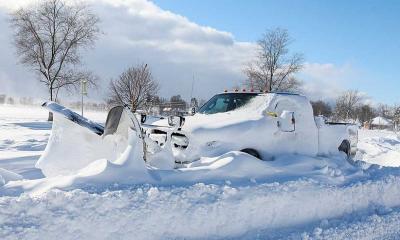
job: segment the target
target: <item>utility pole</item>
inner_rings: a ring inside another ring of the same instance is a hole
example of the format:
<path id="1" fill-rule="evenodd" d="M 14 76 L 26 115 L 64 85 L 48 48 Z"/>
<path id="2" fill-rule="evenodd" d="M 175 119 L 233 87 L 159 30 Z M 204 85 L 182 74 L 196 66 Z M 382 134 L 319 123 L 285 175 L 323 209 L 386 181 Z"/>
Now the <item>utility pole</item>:
<path id="1" fill-rule="evenodd" d="M 190 105 L 191 105 L 192 105 L 192 101 L 194 88 L 194 84 L 195 78 L 193 73 L 192 84 L 191 88 L 190 101 Z M 191 107 L 192 107 L 192 106 L 189 106 Z"/>
<path id="2" fill-rule="evenodd" d="M 81 116 L 83 117 L 84 101 L 84 95 L 88 96 L 87 95 L 87 80 L 81 80 Z"/>

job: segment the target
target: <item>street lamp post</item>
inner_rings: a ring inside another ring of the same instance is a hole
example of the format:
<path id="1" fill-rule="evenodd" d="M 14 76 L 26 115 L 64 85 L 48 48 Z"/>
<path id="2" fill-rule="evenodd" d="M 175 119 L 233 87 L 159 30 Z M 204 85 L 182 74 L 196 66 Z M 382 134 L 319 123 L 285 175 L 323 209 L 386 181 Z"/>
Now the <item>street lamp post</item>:
<path id="1" fill-rule="evenodd" d="M 81 116 L 83 117 L 84 101 L 84 95 L 88 96 L 87 95 L 87 80 L 82 80 L 81 83 Z"/>

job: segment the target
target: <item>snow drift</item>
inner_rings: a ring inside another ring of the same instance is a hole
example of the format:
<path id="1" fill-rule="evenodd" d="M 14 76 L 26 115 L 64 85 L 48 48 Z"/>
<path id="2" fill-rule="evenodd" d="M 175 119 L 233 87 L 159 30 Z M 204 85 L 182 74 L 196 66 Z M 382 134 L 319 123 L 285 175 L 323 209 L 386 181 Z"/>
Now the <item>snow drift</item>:
<path id="1" fill-rule="evenodd" d="M 144 165 L 129 170 L 141 171 L 139 175 L 122 172 L 117 168 L 129 163 L 124 156 L 137 153 L 134 149 L 136 139 L 133 129 L 130 134 L 126 130 L 126 137 L 108 141 L 125 142 L 129 151 L 115 150 L 106 158 L 93 157 L 87 166 L 71 165 L 71 171 L 65 173 L 63 169 L 50 168 L 45 157 L 40 163 L 50 177 L 34 180 L 22 180 L 7 178 L 5 186 L 0 188 L 0 239 L 133 239 L 216 239 L 221 238 L 244 239 L 397 239 L 399 235 L 400 213 L 400 171 L 396 168 L 390 168 L 364 163 L 349 164 L 344 157 L 308 157 L 300 155 L 283 155 L 270 162 L 262 162 L 247 154 L 233 151 L 211 158 L 201 158 L 186 169 L 176 170 L 160 170 Z M 362 130 L 360 136 L 362 152 L 357 157 L 366 161 L 373 160 L 377 163 L 400 163 L 393 152 L 400 152 L 400 143 L 395 133 Z M 13 124 L 14 120 L 3 121 L 0 114 L 1 145 L 18 146 L 18 141 L 24 142 L 26 137 L 15 138 L 16 144 L 7 145 L 1 136 L 15 136 L 18 128 L 18 134 L 29 134 L 28 138 L 47 138 L 48 131 L 27 129 Z M 74 136 L 75 144 L 71 143 L 71 155 L 81 139 Z M 59 153 L 64 160 L 73 161 L 68 155 Z M 9 149 L 19 156 L 25 152 Z M 83 135 L 86 129 L 81 128 L 76 132 Z M 8 158 L 1 167 L 10 166 Z M 129 182 L 121 182 L 128 176 L 132 177 Z M 0 171 L 0 175 L 6 176 L 9 172 Z M 148 183 L 140 183 L 144 178 Z M 139 155 L 132 159 L 141 159 Z M 30 119 L 25 121 L 40 121 Z M 44 111 L 43 118 L 47 116 Z"/>
<path id="2" fill-rule="evenodd" d="M 52 190 L 33 199 L 24 194 L 16 198 L 8 197 L 0 198 L 0 239 L 71 239 L 131 239 L 134 235 L 134 239 L 210 239 L 225 238 L 254 239 L 258 238 L 269 239 L 288 239 L 291 235 L 295 239 L 302 239 L 303 232 L 312 239 L 321 237 L 340 236 L 341 232 L 357 231 L 357 225 L 363 225 L 362 231 L 358 231 L 357 239 L 369 239 L 373 236 L 387 239 L 393 232 L 399 234 L 400 212 L 394 208 L 400 205 L 400 192 L 399 177 L 387 177 L 376 180 L 356 183 L 341 187 L 323 184 L 312 180 L 301 180 L 237 186 L 230 184 L 205 184 L 201 183 L 186 187 L 159 187 L 143 185 L 126 187 L 117 185 L 101 190 L 97 187 L 94 192 L 90 189 L 67 191 Z M 388 214 L 397 217 L 390 222 L 391 231 L 376 228 L 381 224 L 378 219 L 385 219 Z M 337 223 L 349 220 L 352 224 L 347 228 L 343 225 L 336 231 Z M 370 235 L 363 235 L 365 229 L 377 229 Z M 374 217 L 379 222 L 368 222 L 369 216 Z M 13 225 L 19 223 L 18 227 Z"/>
<path id="3" fill-rule="evenodd" d="M 337 156 L 330 159 L 310 157 L 299 155 L 282 155 L 273 161 L 262 161 L 245 153 L 236 151 L 228 152 L 216 157 L 202 157 L 185 168 L 177 169 L 169 168 L 161 169 L 149 164 L 161 159 L 163 163 L 174 163 L 174 159 L 171 153 L 164 151 L 148 156 L 147 162 L 144 161 L 143 144 L 141 134 L 130 120 L 129 113 L 124 111 L 115 133 L 103 137 L 93 133 L 86 128 L 78 125 L 54 113 L 53 129 L 47 146 L 44 153 L 35 166 L 41 169 L 46 178 L 40 179 L 9 182 L 4 188 L 8 192 L 20 193 L 25 192 L 34 195 L 39 195 L 53 188 L 64 189 L 69 189 L 91 185 L 128 184 L 151 184 L 160 186 L 181 185 L 191 185 L 199 182 L 206 183 L 224 183 L 228 181 L 235 184 L 243 185 L 260 182 L 288 181 L 306 177 L 330 184 L 344 184 L 352 179 L 363 175 L 362 170 L 353 166 L 347 162 L 344 156 Z"/>
<path id="4" fill-rule="evenodd" d="M 13 172 L 0 168 L 0 187 L 7 183 L 7 182 L 11 181 L 22 180 L 23 178 L 22 176 Z"/>
<path id="5" fill-rule="evenodd" d="M 198 156 L 198 160 L 181 169 L 173 169 L 175 160 L 168 141 L 163 147 L 157 146 L 158 151 L 146 151 L 152 146 L 147 136 L 142 137 L 143 133 L 135 116 L 129 111 L 120 107 L 110 111 L 104 132 L 101 136 L 89 130 L 86 124 L 77 124 L 71 121 L 82 121 L 81 117 L 55 103 L 49 103 L 45 105 L 55 108 L 53 128 L 44 153 L 35 166 L 41 169 L 46 178 L 29 181 L 18 181 L 9 183 L 4 187 L 7 191 L 22 192 L 38 195 L 53 188 L 68 189 L 89 185 L 120 184 L 151 184 L 163 186 L 170 185 L 190 185 L 198 182 L 209 183 L 220 183 L 226 181 L 243 184 L 256 181 L 261 182 L 269 182 L 295 179 L 307 177 L 326 183 L 344 184 L 357 176 L 362 176 L 361 170 L 348 163 L 344 156 L 335 155 L 329 159 L 310 157 L 294 154 L 286 155 L 282 152 L 300 153 L 295 149 L 304 149 L 301 153 L 316 154 L 317 142 L 317 130 L 310 105 L 305 97 L 298 95 L 288 96 L 309 107 L 297 113 L 296 118 L 302 123 L 295 134 L 280 133 L 276 128 L 277 119 L 269 116 L 266 112 L 274 110 L 278 113 L 293 106 L 285 95 L 268 94 L 254 97 L 247 107 L 224 113 L 214 114 L 210 116 L 194 115 L 185 127 L 200 136 L 209 134 L 212 129 L 219 137 L 218 146 L 211 146 L 216 150 L 210 155 L 211 150 L 203 149 L 199 152 L 212 157 Z M 257 143 L 260 149 L 267 144 L 254 136 L 254 129 L 268 133 L 272 137 L 283 138 L 302 137 L 308 140 L 276 141 L 266 138 L 262 140 L 270 143 L 279 153 L 274 161 L 262 161 L 245 153 L 237 151 L 226 151 L 229 138 L 234 138 L 239 129 L 243 130 L 243 137 Z M 309 143 L 312 139 L 315 143 L 311 148 Z M 194 142 L 191 146 L 200 146 Z M 312 133 L 307 135 L 307 128 Z"/>

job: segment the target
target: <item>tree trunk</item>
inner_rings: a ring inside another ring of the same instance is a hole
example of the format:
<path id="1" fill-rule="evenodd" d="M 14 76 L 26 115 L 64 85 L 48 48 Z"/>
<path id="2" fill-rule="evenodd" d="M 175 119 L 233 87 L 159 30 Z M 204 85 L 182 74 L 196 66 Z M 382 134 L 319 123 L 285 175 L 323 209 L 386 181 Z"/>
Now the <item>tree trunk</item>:
<path id="1" fill-rule="evenodd" d="M 52 122 L 53 120 L 53 113 L 51 112 L 49 112 L 48 119 L 49 122 Z M 50 101 L 53 101 L 53 89 L 51 85 L 50 88 Z"/>
<path id="2" fill-rule="evenodd" d="M 131 111 L 132 113 L 136 112 L 136 104 L 133 102 L 132 101 L 131 107 Z"/>

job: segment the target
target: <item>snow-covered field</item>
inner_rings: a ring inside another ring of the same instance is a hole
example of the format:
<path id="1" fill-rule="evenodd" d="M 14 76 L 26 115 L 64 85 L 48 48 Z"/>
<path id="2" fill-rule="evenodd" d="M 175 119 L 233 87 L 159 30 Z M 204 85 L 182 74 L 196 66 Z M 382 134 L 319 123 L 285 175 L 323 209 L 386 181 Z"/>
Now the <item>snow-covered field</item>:
<path id="1" fill-rule="evenodd" d="M 0 187 L 0 239 L 205 239 L 227 238 L 232 239 L 400 239 L 400 170 L 400 138 L 393 132 L 360 130 L 359 152 L 356 158 L 379 166 L 360 162 L 353 167 L 342 157 L 314 158 L 302 156 L 282 156 L 271 162 L 260 162 L 245 154 L 232 152 L 220 157 L 219 163 L 225 161 L 225 167 L 215 166 L 219 178 L 203 170 L 205 182 L 198 177 L 183 184 L 122 184 L 112 183 L 65 190 L 55 189 L 39 195 L 24 193 L 13 194 Z M 0 186 L 12 180 L 44 178 L 42 172 L 33 166 L 44 151 L 52 126 L 46 121 L 47 112 L 40 108 L 0 106 Z M 85 116 L 99 122 L 104 122 L 107 113 L 91 112 Z M 224 179 L 228 171 L 232 172 L 231 176 L 240 176 L 240 180 Z M 183 172 L 185 177 L 197 173 Z M 259 176 L 265 170 L 265 177 Z M 216 165 L 218 159 L 210 163 Z M 251 177 L 253 171 L 256 177 Z"/>

